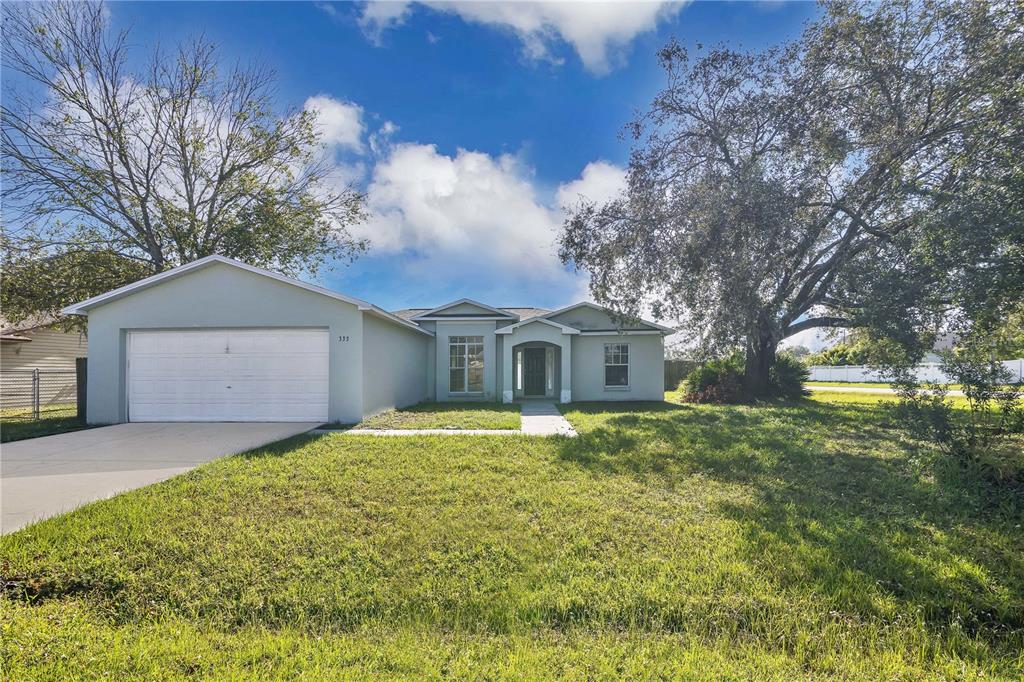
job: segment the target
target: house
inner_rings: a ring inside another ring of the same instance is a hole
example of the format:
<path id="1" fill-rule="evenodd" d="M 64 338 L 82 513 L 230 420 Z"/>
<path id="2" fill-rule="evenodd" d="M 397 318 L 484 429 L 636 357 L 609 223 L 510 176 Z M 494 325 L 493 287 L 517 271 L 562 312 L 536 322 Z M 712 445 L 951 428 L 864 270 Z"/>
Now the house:
<path id="1" fill-rule="evenodd" d="M 56 326 L 57 318 L 50 316 L 31 317 L 15 325 L 0 316 L 0 411 L 32 407 L 37 401 L 43 405 L 74 403 L 76 394 L 76 359 L 87 355 L 86 335 L 78 332 L 67 332 Z M 41 380 L 33 379 L 36 370 L 42 375 Z"/>
<path id="2" fill-rule="evenodd" d="M 464 298 L 435 308 L 391 312 L 352 297 L 220 256 L 210 256 L 70 306 L 64 313 L 89 316 L 87 415 L 88 423 L 118 423 L 128 421 L 309 421 L 353 423 L 383 410 L 429 400 L 510 401 L 533 398 L 557 400 L 661 400 L 663 396 L 663 337 L 673 330 L 644 320 L 621 326 L 609 312 L 588 302 L 553 311 L 534 308 L 499 308 Z"/>
<path id="3" fill-rule="evenodd" d="M 36 369 L 44 371 L 75 371 L 75 359 L 86 356 L 87 343 L 85 335 L 79 332 L 67 332 L 55 326 L 57 319 L 50 316 L 30 318 L 14 325 L 0 316 L 0 371 L 32 371 Z"/>

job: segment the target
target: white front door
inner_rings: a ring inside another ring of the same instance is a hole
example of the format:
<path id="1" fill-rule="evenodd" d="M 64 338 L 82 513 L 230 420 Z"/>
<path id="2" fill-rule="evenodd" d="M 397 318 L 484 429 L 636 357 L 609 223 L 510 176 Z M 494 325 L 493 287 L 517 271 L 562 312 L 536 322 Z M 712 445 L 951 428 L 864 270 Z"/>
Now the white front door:
<path id="1" fill-rule="evenodd" d="M 131 421 L 328 421 L 329 343 L 327 330 L 283 329 L 205 330 L 129 332 L 127 343 L 127 376 L 128 416 Z"/>

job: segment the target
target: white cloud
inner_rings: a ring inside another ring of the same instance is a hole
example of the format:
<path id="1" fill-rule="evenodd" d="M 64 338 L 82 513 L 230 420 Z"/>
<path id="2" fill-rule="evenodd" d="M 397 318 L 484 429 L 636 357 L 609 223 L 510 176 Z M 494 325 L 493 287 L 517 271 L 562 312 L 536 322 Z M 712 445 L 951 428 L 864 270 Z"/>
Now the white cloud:
<path id="1" fill-rule="evenodd" d="M 389 120 L 384 122 L 376 132 L 370 134 L 369 139 L 369 146 L 374 155 L 383 155 L 389 146 L 391 138 L 399 129 L 396 124 Z"/>
<path id="2" fill-rule="evenodd" d="M 507 267 L 526 267 L 547 272 L 561 268 L 554 254 L 555 229 L 559 223 L 559 213 L 540 202 L 527 174 L 514 157 L 507 155 L 495 157 L 479 152 L 460 150 L 453 156 L 442 155 L 433 145 L 405 143 L 393 146 L 389 154 L 375 167 L 367 193 L 368 205 L 376 218 L 366 227 L 372 232 L 368 235 L 379 249 L 390 251 L 410 249 L 441 254 L 468 262 L 483 258 Z"/>
<path id="3" fill-rule="evenodd" d="M 584 169 L 580 178 L 564 184 L 559 187 L 556 196 L 557 205 L 564 210 L 570 209 L 582 200 L 601 204 L 617 197 L 626 188 L 625 173 L 623 169 L 606 161 L 590 162 Z"/>
<path id="4" fill-rule="evenodd" d="M 564 215 L 558 199 L 582 189 L 608 191 L 615 167 L 603 161 L 588 165 L 581 177 L 561 186 L 546 199 L 537 188 L 531 171 L 512 155 L 493 156 L 482 152 L 460 149 L 453 155 L 441 154 L 433 144 L 401 143 L 390 146 L 374 168 L 366 192 L 371 219 L 358 228 L 358 236 L 371 240 L 373 256 L 404 255 L 405 277 L 442 276 L 451 281 L 494 285 L 513 294 L 518 290 L 540 285 L 564 291 L 565 304 L 589 298 L 587 274 L 570 272 L 558 259 L 556 241 Z"/>
<path id="5" fill-rule="evenodd" d="M 411 2 L 388 0 L 374 0 L 364 4 L 362 12 L 358 19 L 359 25 L 369 40 L 374 44 L 380 46 L 382 41 L 383 33 L 387 30 L 398 26 L 405 22 L 411 10 Z"/>
<path id="6" fill-rule="evenodd" d="M 553 50 L 560 40 L 572 46 L 586 68 L 593 73 L 601 75 L 609 72 L 621 58 L 625 49 L 636 36 L 655 29 L 659 21 L 675 15 L 686 3 L 677 1 L 639 2 L 569 2 L 556 0 L 545 2 L 422 2 L 436 11 L 456 14 L 464 20 L 511 30 L 520 39 L 528 58 L 561 63 Z M 383 31 L 402 24 L 409 15 L 411 3 L 374 0 L 365 5 L 359 21 L 366 35 L 378 45 Z"/>
<path id="7" fill-rule="evenodd" d="M 336 20 L 340 18 L 340 14 L 335 6 L 329 2 L 315 2 L 314 6 L 325 13 L 331 18 Z"/>
<path id="8" fill-rule="evenodd" d="M 340 148 L 358 152 L 363 152 L 363 137 L 366 127 L 363 121 L 363 109 L 360 105 L 335 99 L 329 95 L 321 94 L 306 99 L 304 110 L 317 112 L 317 126 L 322 136 L 322 143 L 329 148 Z"/>

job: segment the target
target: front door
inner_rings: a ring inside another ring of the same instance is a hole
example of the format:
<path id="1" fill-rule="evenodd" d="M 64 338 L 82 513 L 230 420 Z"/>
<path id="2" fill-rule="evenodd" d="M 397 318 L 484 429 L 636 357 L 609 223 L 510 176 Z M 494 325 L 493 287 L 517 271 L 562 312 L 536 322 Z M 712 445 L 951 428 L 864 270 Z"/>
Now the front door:
<path id="1" fill-rule="evenodd" d="M 545 348 L 525 348 L 524 352 L 524 392 L 526 396 L 545 396 L 545 380 L 546 352 Z"/>

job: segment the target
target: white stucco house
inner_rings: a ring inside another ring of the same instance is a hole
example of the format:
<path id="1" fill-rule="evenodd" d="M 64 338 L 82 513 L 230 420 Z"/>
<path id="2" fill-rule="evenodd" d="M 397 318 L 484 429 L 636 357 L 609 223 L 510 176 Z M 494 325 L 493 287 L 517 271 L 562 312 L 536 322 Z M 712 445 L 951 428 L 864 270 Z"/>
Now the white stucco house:
<path id="1" fill-rule="evenodd" d="M 587 302 L 552 311 L 535 308 L 499 308 L 465 298 L 436 307 L 388 311 L 349 296 L 219 256 L 210 256 L 70 306 L 64 313 L 88 316 L 87 422 L 95 424 L 134 421 L 311 421 L 353 423 L 378 412 L 427 400 L 511 401 L 536 398 L 562 401 L 663 400 L 664 336 L 674 330 L 645 320 L 622 325 L 606 310 Z"/>

